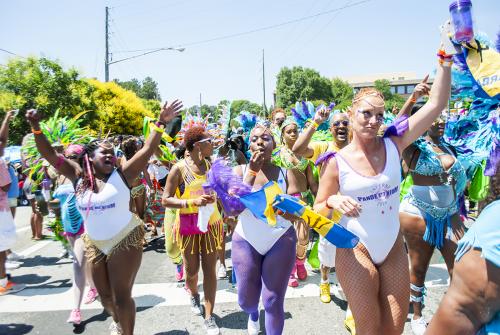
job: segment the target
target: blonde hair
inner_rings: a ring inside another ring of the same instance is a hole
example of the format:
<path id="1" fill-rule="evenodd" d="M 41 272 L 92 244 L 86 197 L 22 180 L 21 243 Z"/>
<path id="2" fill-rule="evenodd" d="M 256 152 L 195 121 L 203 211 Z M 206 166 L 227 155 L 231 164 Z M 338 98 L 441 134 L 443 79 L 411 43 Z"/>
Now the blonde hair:
<path id="1" fill-rule="evenodd" d="M 369 104 L 374 107 L 383 107 L 385 106 L 384 97 L 382 93 L 376 89 L 374 88 L 368 87 L 370 88 L 362 88 L 357 92 L 352 101 L 352 107 L 356 104 L 363 100 Z M 374 97 L 379 99 L 383 102 L 379 104 L 374 105 L 365 99 L 369 97 Z"/>

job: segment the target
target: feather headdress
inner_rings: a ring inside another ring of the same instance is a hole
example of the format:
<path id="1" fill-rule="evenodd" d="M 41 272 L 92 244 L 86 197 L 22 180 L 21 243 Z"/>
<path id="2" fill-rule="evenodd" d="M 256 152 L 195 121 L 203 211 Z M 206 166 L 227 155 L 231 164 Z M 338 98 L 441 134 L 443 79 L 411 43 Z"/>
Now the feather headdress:
<path id="1" fill-rule="evenodd" d="M 65 148 L 72 144 L 86 144 L 92 139 L 89 127 L 80 127 L 81 117 L 87 112 L 82 112 L 71 118 L 59 116 L 59 110 L 53 116 L 45 121 L 40 122 L 40 128 L 47 139 L 54 146 L 61 146 Z M 28 136 L 24 142 L 21 151 L 24 158 L 27 169 L 25 171 L 33 182 L 34 187 L 38 186 L 41 182 L 43 178 L 43 173 L 39 173 L 43 170 L 43 160 L 36 146 L 35 141 L 33 136 Z"/>
<path id="2" fill-rule="evenodd" d="M 326 109 L 331 110 L 335 107 L 335 103 L 331 103 L 327 108 L 325 105 L 320 105 L 315 108 L 312 102 L 308 101 L 308 102 L 303 101 L 295 103 L 295 108 L 292 108 L 291 111 L 292 116 L 294 117 L 299 127 L 299 129 L 303 129 L 307 123 L 311 121 L 314 117 L 316 112 L 322 109 Z M 329 119 L 328 122 L 325 122 L 318 127 L 318 131 L 328 130 L 329 126 Z"/>

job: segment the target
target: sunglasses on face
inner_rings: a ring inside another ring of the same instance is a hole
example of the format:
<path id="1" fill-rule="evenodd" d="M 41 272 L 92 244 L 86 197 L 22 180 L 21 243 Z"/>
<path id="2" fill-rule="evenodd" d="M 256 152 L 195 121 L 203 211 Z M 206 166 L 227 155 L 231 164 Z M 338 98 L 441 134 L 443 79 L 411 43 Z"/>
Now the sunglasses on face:
<path id="1" fill-rule="evenodd" d="M 341 121 L 336 121 L 332 123 L 332 126 L 337 127 L 339 127 L 341 124 L 345 127 L 349 126 L 349 121 L 347 120 L 343 120 Z"/>
<path id="2" fill-rule="evenodd" d="M 78 156 L 76 155 L 68 155 L 64 157 L 71 160 L 74 160 L 78 158 Z"/>

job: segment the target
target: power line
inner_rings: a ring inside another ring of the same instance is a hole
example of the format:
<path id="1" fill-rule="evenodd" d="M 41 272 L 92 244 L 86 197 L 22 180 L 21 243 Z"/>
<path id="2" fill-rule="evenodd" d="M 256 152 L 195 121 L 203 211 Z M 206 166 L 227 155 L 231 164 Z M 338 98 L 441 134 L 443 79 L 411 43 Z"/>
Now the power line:
<path id="1" fill-rule="evenodd" d="M 19 57 L 23 58 L 27 58 L 25 57 L 24 57 L 13 52 L 9 51 L 5 49 L 0 48 L 0 51 L 2 51 L 9 54 Z"/>
<path id="2" fill-rule="evenodd" d="M 178 46 L 182 46 L 184 47 L 198 45 L 242 36 L 277 28 L 288 25 L 322 16 L 341 11 L 348 8 L 353 7 L 372 1 L 373 0 L 364 0 L 337 8 L 307 16 L 295 19 L 272 25 L 262 27 L 246 31 L 217 37 L 208 39 L 190 42 L 188 43 L 178 44 Z M 134 58 L 147 54 L 159 51 L 169 47 L 163 47 L 159 48 L 139 49 L 135 50 L 115 51 L 115 53 L 120 52 L 135 52 L 148 51 L 143 54 L 131 57 Z"/>

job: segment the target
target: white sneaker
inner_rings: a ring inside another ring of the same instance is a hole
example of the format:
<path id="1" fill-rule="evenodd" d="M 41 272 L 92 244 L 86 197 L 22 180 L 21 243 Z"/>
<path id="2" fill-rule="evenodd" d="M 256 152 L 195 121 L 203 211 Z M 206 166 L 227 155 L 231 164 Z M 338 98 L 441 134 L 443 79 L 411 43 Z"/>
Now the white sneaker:
<path id="1" fill-rule="evenodd" d="M 225 266 L 224 265 L 220 265 L 218 269 L 217 275 L 218 279 L 223 279 L 227 277 L 227 271 Z"/>
<path id="2" fill-rule="evenodd" d="M 21 263 L 13 261 L 7 261 L 6 260 L 5 265 L 6 270 L 10 270 L 17 269 L 21 266 Z"/>
<path id="3" fill-rule="evenodd" d="M 422 335 L 425 333 L 427 325 L 427 323 L 423 316 L 421 316 L 421 317 L 417 319 L 411 318 L 411 328 L 414 335 Z"/>
<path id="4" fill-rule="evenodd" d="M 216 323 L 214 316 L 211 316 L 211 317 L 205 320 L 204 322 L 204 326 L 207 333 L 207 335 L 218 335 L 220 334 L 220 330 Z"/>
<path id="5" fill-rule="evenodd" d="M 260 324 L 258 318 L 257 321 L 252 321 L 250 316 L 248 317 L 247 330 L 249 335 L 258 335 L 260 332 Z"/>
<path id="6" fill-rule="evenodd" d="M 113 321 L 110 325 L 109 329 L 110 333 L 110 335 L 122 335 L 122 330 L 119 324 Z"/>
<path id="7" fill-rule="evenodd" d="M 12 261 L 18 261 L 25 258 L 23 257 L 25 256 L 21 255 L 17 254 L 17 253 L 12 252 L 7 256 L 7 260 Z"/>

